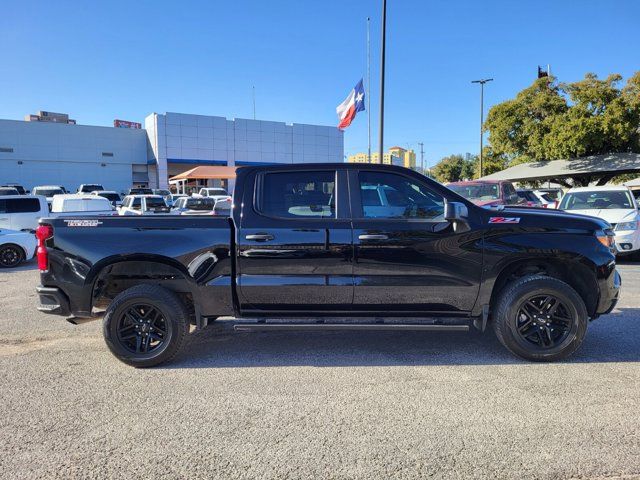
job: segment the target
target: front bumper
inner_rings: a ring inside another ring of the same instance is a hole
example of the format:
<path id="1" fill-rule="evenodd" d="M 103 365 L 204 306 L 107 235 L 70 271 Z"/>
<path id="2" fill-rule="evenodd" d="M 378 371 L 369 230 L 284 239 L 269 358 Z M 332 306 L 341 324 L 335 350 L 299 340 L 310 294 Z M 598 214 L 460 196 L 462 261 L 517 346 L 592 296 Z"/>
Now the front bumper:
<path id="1" fill-rule="evenodd" d="M 610 313 L 615 307 L 618 301 L 621 285 L 621 278 L 617 270 L 614 268 L 608 278 L 600 281 L 600 289 L 601 295 L 596 314 L 596 316 Z"/>
<path id="2" fill-rule="evenodd" d="M 69 301 L 65 294 L 58 288 L 53 287 L 37 286 L 36 289 L 40 299 L 40 305 L 36 308 L 40 311 L 44 313 L 66 316 L 71 315 Z"/>
<path id="3" fill-rule="evenodd" d="M 616 254 L 624 254 L 631 253 L 639 249 L 640 249 L 640 239 L 638 231 L 615 231 L 615 244 Z"/>

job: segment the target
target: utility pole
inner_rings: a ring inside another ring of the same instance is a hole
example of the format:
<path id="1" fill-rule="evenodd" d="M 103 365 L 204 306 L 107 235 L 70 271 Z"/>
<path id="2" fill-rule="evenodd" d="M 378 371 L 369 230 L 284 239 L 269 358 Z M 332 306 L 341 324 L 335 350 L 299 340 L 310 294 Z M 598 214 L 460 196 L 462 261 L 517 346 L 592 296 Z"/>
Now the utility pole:
<path id="1" fill-rule="evenodd" d="M 426 175 L 424 167 L 424 143 L 422 142 L 418 142 L 419 147 L 420 145 L 421 163 L 421 173 L 424 175 Z"/>
<path id="2" fill-rule="evenodd" d="M 381 60 L 380 83 L 380 108 L 379 131 L 379 161 L 381 165 L 383 163 L 384 135 L 384 97 L 385 75 L 385 59 L 386 37 L 386 0 L 382 0 L 382 15 L 381 38 Z"/>
<path id="3" fill-rule="evenodd" d="M 370 94 L 371 90 L 370 63 L 370 17 L 367 17 L 367 84 L 367 92 L 366 99 L 367 103 L 368 131 L 368 153 L 367 162 L 370 163 L 372 162 L 371 154 L 371 98 Z"/>
<path id="4" fill-rule="evenodd" d="M 486 79 L 475 80 L 470 83 L 479 83 L 481 87 L 480 106 L 480 148 L 479 161 L 480 177 L 484 176 L 483 175 L 483 121 L 484 123 L 483 117 L 484 113 L 483 104 L 483 96 L 484 84 L 494 80 L 491 78 Z"/>
<path id="5" fill-rule="evenodd" d="M 253 118 L 255 121 L 256 117 L 256 110 L 255 91 L 255 86 L 252 86 L 253 107 Z"/>

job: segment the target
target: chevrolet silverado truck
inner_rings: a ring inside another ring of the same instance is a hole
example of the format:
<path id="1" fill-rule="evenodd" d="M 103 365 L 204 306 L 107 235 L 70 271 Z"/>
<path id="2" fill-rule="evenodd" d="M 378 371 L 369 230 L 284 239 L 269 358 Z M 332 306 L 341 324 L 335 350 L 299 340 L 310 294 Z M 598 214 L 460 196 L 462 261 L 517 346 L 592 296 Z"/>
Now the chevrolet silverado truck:
<path id="1" fill-rule="evenodd" d="M 37 229 L 40 311 L 69 317 L 71 324 L 102 318 L 105 342 L 116 358 L 135 367 L 150 367 L 170 360 L 180 349 L 192 328 L 201 329 L 227 316 L 236 330 L 446 330 L 465 331 L 492 326 L 500 342 L 515 355 L 531 361 L 554 361 L 571 355 L 583 341 L 589 321 L 614 309 L 622 280 L 615 268 L 614 236 L 608 223 L 596 218 L 543 209 L 506 207 L 495 211 L 481 208 L 440 184 L 413 171 L 397 166 L 352 164 L 309 164 L 238 168 L 231 216 L 224 218 L 204 216 L 95 217 L 42 219 Z"/>

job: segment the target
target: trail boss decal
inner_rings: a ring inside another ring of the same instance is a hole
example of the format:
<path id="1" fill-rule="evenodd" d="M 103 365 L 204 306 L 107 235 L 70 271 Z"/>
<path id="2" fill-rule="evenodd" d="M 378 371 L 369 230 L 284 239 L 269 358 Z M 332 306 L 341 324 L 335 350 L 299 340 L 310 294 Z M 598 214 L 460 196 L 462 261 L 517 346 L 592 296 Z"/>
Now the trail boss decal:
<path id="1" fill-rule="evenodd" d="M 101 224 L 104 223 L 98 220 L 64 220 L 68 227 L 96 227 Z"/>
<path id="2" fill-rule="evenodd" d="M 521 218 L 517 217 L 490 217 L 489 222 L 490 223 L 510 224 L 519 223 Z"/>

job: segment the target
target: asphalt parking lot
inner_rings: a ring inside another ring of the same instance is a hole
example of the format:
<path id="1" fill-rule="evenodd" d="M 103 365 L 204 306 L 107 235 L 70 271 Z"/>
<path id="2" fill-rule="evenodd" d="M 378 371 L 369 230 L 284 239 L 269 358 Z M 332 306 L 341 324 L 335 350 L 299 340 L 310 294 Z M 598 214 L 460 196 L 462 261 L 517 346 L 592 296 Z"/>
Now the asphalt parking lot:
<path id="1" fill-rule="evenodd" d="M 102 341 L 99 321 L 76 327 L 59 318 L 37 312 L 35 291 L 38 275 L 34 261 L 13 271 L 0 271 L 0 478 L 426 478 L 640 478 L 640 265 L 628 263 L 620 266 L 624 289 L 617 310 L 592 324 L 582 349 L 568 361 L 554 364 L 530 364 L 514 358 L 500 346 L 493 334 L 427 333 L 235 333 L 215 327 L 195 334 L 179 357 L 166 367 L 136 371 L 113 358 Z"/>

